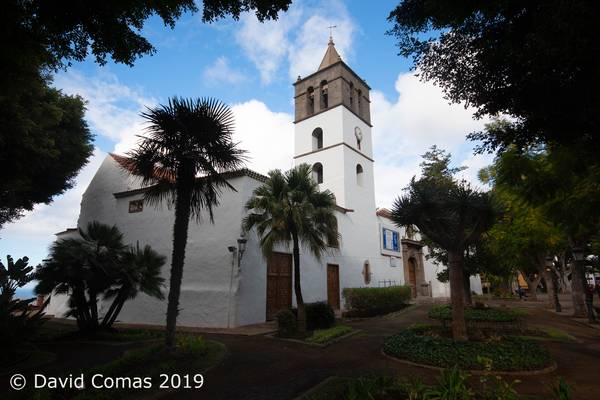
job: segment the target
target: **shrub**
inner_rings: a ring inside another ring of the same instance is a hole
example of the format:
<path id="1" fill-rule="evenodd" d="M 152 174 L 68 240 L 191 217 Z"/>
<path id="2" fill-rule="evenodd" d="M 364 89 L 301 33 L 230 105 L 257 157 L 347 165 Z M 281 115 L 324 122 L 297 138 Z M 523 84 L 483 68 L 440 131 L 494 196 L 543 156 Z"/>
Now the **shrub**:
<path id="1" fill-rule="evenodd" d="M 35 298 L 25 299 L 26 300 L 15 298 L 17 289 L 23 287 L 35 279 L 34 267 L 28 265 L 28 258 L 24 257 L 15 261 L 8 254 L 6 266 L 0 260 L 0 364 L 11 363 L 29 353 L 29 347 L 24 344 L 33 337 L 43 322 L 43 311 L 48 301 L 36 312 L 31 312 L 30 307 Z"/>
<path id="2" fill-rule="evenodd" d="M 207 344 L 205 340 L 200 336 L 192 334 L 181 334 L 176 338 L 178 351 L 181 353 L 188 354 L 196 356 L 200 356 L 206 353 L 207 349 Z"/>
<path id="3" fill-rule="evenodd" d="M 275 316 L 277 321 L 278 329 L 278 335 L 281 337 L 290 337 L 295 335 L 297 328 L 296 315 L 289 309 L 285 309 L 278 312 Z"/>
<path id="4" fill-rule="evenodd" d="M 335 314 L 333 309 L 330 305 L 325 302 L 306 303 L 306 308 L 307 330 L 311 331 L 319 329 L 327 329 L 332 327 L 335 323 Z"/>
<path id="5" fill-rule="evenodd" d="M 493 322 L 512 322 L 516 321 L 526 313 L 522 310 L 505 308 L 475 308 L 467 307 L 465 310 L 465 319 L 468 321 Z M 452 307 L 449 305 L 440 305 L 438 306 L 433 306 L 429 312 L 429 317 L 433 319 L 446 320 L 452 320 Z"/>
<path id="6" fill-rule="evenodd" d="M 461 342 L 441 337 L 427 336 L 415 330 L 405 330 L 385 340 L 383 349 L 386 354 L 413 362 L 447 368 L 457 367 L 462 369 L 475 370 L 484 369 L 479 360 L 482 356 L 489 359 L 495 370 L 504 371 L 527 370 L 535 370 L 547 367 L 553 363 L 548 351 L 533 341 L 515 337 L 505 337 L 498 341 L 479 342 L 469 341 Z"/>
<path id="7" fill-rule="evenodd" d="M 408 286 L 392 286 L 381 288 L 345 288 L 342 293 L 348 310 L 345 315 L 351 317 L 368 317 L 381 315 L 400 310 L 406 306 L 411 296 L 411 288 Z"/>
<path id="8" fill-rule="evenodd" d="M 305 306 L 307 330 L 312 331 L 318 329 L 327 329 L 331 327 L 335 324 L 335 314 L 333 308 L 325 302 L 316 302 L 312 303 L 306 303 Z M 297 309 L 294 308 L 291 310 L 297 318 Z"/>

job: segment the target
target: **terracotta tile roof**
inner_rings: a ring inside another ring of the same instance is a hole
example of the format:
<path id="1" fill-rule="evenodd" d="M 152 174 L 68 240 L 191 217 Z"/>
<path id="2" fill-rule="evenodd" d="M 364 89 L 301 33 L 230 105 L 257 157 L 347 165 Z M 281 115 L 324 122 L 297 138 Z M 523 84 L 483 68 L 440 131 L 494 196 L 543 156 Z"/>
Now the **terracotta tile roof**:
<path id="1" fill-rule="evenodd" d="M 376 215 L 381 217 L 386 218 L 391 220 L 391 212 L 389 209 L 385 208 L 377 208 L 376 213 Z"/>
<path id="2" fill-rule="evenodd" d="M 135 172 L 134 170 L 129 157 L 124 156 L 112 153 L 108 154 L 124 169 L 131 173 Z M 174 180 L 170 173 L 165 170 L 156 168 L 154 172 L 154 176 L 158 179 L 173 182 Z"/>
<path id="3" fill-rule="evenodd" d="M 225 179 L 230 179 L 243 176 L 247 176 L 263 183 L 268 179 L 266 176 L 246 168 L 225 172 L 220 175 Z M 124 169 L 133 173 L 133 169 L 130 163 L 130 158 L 120 155 L 112 153 L 109 153 L 112 158 Z M 117 198 L 126 197 L 128 196 L 145 192 L 149 188 L 139 188 L 116 193 L 112 194 Z M 166 177 L 169 180 L 173 179 L 166 172 L 157 169 L 156 175 L 158 179 Z"/>

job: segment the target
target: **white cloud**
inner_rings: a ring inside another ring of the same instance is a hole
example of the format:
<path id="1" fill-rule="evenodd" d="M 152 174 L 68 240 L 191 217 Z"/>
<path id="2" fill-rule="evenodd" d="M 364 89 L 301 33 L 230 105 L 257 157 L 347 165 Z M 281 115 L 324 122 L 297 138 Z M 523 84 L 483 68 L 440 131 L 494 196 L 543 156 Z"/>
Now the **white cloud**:
<path id="1" fill-rule="evenodd" d="M 482 128 L 486 120 L 473 120 L 474 109 L 457 104 L 450 104 L 444 98 L 441 89 L 430 83 L 422 82 L 412 73 L 403 73 L 398 76 L 395 86 L 398 96 L 394 101 L 390 101 L 380 92 L 374 91 L 371 96 L 371 106 L 374 140 L 376 198 L 379 205 L 389 207 L 402 190 L 409 182 L 411 177 L 420 174 L 421 157 L 433 144 L 452 153 L 454 164 L 470 167 L 460 175 L 480 187 L 476 177 L 479 169 L 491 162 L 491 157 L 473 156 L 466 140 L 466 134 Z"/>
<path id="2" fill-rule="evenodd" d="M 237 84 L 246 81 L 246 76 L 236 69 L 231 67 L 229 61 L 224 55 L 216 59 L 214 63 L 206 67 L 203 72 L 203 78 L 206 83 L 210 85 L 220 84 L 218 83 Z"/>
<path id="3" fill-rule="evenodd" d="M 270 170 L 276 168 L 286 170 L 293 166 L 293 153 L 294 131 L 293 118 L 291 114 L 273 112 L 263 103 L 257 100 L 251 100 L 246 102 L 233 105 L 232 109 L 234 113 L 236 126 L 234 137 L 234 141 L 240 142 L 240 148 L 247 150 L 250 159 L 247 164 L 248 167 L 258 172 L 265 174 Z"/>
<path id="4" fill-rule="evenodd" d="M 115 75 L 105 72 L 100 72 L 93 76 L 87 76 L 71 68 L 68 72 L 58 75 L 54 84 L 68 94 L 79 94 L 87 101 L 86 108 L 86 118 L 93 132 L 115 142 L 116 143 L 114 151 L 122 153 L 133 147 L 137 140 L 136 135 L 143 133 L 144 125 L 140 113 L 148 107 L 154 106 L 158 101 L 154 98 L 144 95 L 141 90 L 137 90 L 120 83 Z"/>
<path id="5" fill-rule="evenodd" d="M 272 82 L 280 69 L 287 63 L 289 78 L 293 80 L 299 75 L 306 75 L 316 70 L 325 52 L 327 41 L 327 27 L 331 25 L 337 25 L 333 35 L 337 50 L 345 61 L 352 56 L 352 39 L 357 30 L 356 25 L 344 4 L 338 0 L 330 0 L 323 2 L 294 2 L 287 13 L 281 15 L 278 21 L 267 21 L 260 23 L 253 14 L 245 14 L 240 18 L 241 28 L 235 34 L 236 40 L 246 55 L 259 71 L 262 83 L 267 84 Z"/>
<path id="6" fill-rule="evenodd" d="M 261 81 L 266 84 L 272 82 L 280 65 L 287 55 L 288 49 L 290 46 L 288 35 L 290 30 L 297 25 L 300 15 L 297 11 L 291 9 L 285 14 L 281 15 L 277 21 L 267 21 L 260 23 L 256 18 L 254 14 L 246 13 L 240 17 L 240 22 L 241 28 L 237 30 L 235 35 L 237 43 L 241 46 L 247 56 L 260 72 Z"/>

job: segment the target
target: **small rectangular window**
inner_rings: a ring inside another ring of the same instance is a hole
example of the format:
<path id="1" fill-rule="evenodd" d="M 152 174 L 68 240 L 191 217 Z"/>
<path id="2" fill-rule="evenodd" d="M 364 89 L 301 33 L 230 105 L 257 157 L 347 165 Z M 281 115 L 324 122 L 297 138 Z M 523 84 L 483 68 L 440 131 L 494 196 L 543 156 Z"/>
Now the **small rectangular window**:
<path id="1" fill-rule="evenodd" d="M 129 202 L 129 213 L 133 213 L 142 212 L 143 210 L 143 200 L 135 200 Z"/>

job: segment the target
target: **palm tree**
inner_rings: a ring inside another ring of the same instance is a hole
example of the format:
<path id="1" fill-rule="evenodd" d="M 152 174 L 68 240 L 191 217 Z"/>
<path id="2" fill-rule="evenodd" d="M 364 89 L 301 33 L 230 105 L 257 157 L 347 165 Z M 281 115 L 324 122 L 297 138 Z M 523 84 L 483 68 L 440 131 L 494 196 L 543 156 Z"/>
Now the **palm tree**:
<path id="1" fill-rule="evenodd" d="M 94 221 L 87 225 L 86 229 L 79 229 L 80 238 L 59 240 L 51 246 L 49 259 L 35 271 L 38 283 L 35 289 L 37 294 L 49 295 L 54 292 L 58 294 L 68 294 L 70 310 L 69 315 L 75 317 L 80 331 L 94 331 L 99 327 L 98 304 L 98 296 L 111 287 L 114 282 L 112 275 L 119 269 L 120 256 L 125 247 L 123 243 L 123 236 L 116 226 L 110 226 Z"/>
<path id="2" fill-rule="evenodd" d="M 335 199 L 333 194 L 328 190 L 321 192 L 313 178 L 310 166 L 306 164 L 302 164 L 284 173 L 279 170 L 271 171 L 267 180 L 263 185 L 255 189 L 251 198 L 247 203 L 245 208 L 250 212 L 243 222 L 246 230 L 256 229 L 260 239 L 260 246 L 265 258 L 269 259 L 276 245 L 281 244 L 288 246 L 292 243 L 294 270 L 294 289 L 298 311 L 297 318 L 300 332 L 304 332 L 306 328 L 306 316 L 300 281 L 300 245 L 306 248 L 319 259 L 328 247 L 337 248 L 339 240 L 335 211 Z"/>
<path id="3" fill-rule="evenodd" d="M 391 212 L 392 220 L 399 226 L 415 225 L 421 233 L 436 245 L 447 251 L 453 320 L 452 324 L 453 338 L 457 340 L 466 340 L 466 327 L 464 315 L 464 295 L 463 258 L 467 247 L 477 243 L 484 232 L 492 226 L 494 219 L 494 211 L 488 194 L 476 191 L 464 182 L 457 183 L 451 180 L 422 179 L 417 181 L 413 178 L 408 188 L 408 193 L 396 199 Z"/>
<path id="4" fill-rule="evenodd" d="M 161 276 L 162 267 L 165 263 L 166 257 L 155 252 L 150 246 L 146 245 L 143 249 L 137 243 L 136 246 L 132 246 L 125 251 L 121 257 L 120 266 L 114 287 L 109 290 L 105 293 L 105 299 L 114 298 L 108 310 L 105 314 L 102 321 L 102 327 L 109 328 L 112 326 L 126 301 L 134 298 L 141 292 L 149 296 L 160 300 L 164 300 L 164 295 L 162 289 L 164 286 L 164 280 Z"/>
<path id="5" fill-rule="evenodd" d="M 189 218 L 193 216 L 199 221 L 202 211 L 208 211 L 210 221 L 213 222 L 213 209 L 218 203 L 222 188 L 232 188 L 220 173 L 243 166 L 245 151 L 239 149 L 231 138 L 233 131 L 233 114 L 229 107 L 217 100 L 208 98 L 198 99 L 183 99 L 175 97 L 169 100 L 167 105 L 161 105 L 142 114 L 143 118 L 149 123 L 146 136 L 141 137 L 138 148 L 130 153 L 129 169 L 131 173 L 142 178 L 142 186 L 149 188 L 145 193 L 145 199 L 148 203 L 156 205 L 166 202 L 175 207 L 175 215 L 166 325 L 166 346 L 169 351 L 174 350 L 175 332 L 188 232 Z"/>

